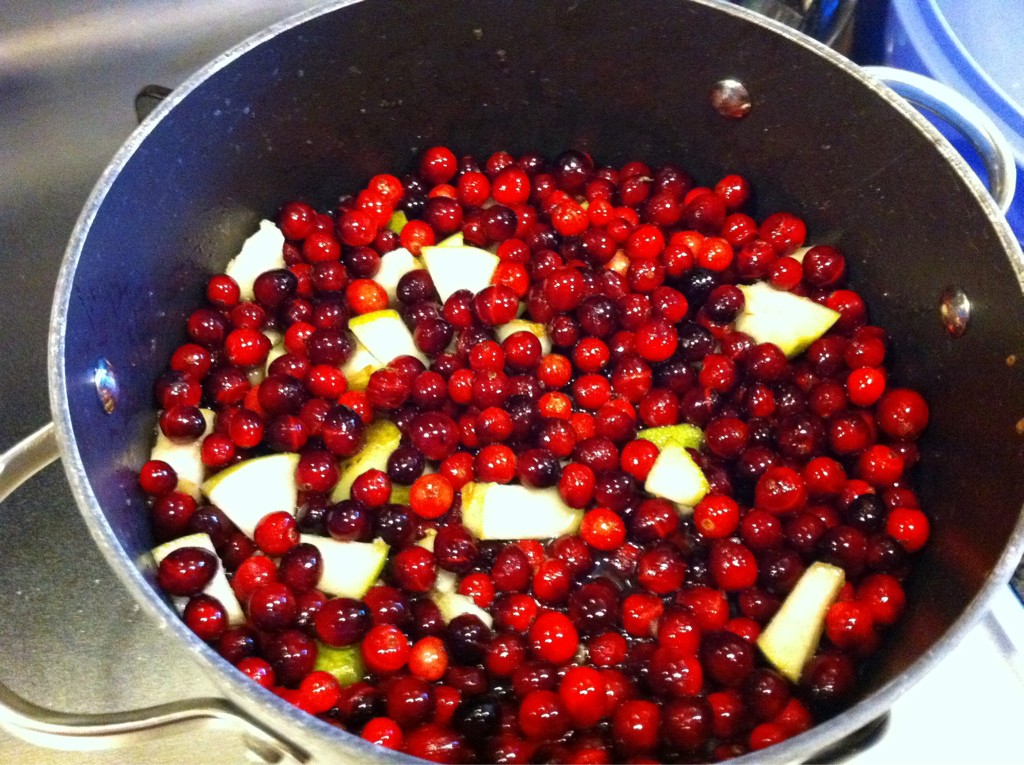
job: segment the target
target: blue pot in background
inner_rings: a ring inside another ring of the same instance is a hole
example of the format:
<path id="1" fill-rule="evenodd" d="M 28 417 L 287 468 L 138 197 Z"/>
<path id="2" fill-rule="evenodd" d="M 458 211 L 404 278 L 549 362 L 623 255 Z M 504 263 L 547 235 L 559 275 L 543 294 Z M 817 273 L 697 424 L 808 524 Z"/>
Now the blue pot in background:
<path id="1" fill-rule="evenodd" d="M 1024 37 L 1024 9 L 1018 0 L 889 0 L 883 32 L 884 61 L 891 66 L 922 73 L 948 85 L 964 95 L 991 117 L 1010 144 L 1018 170 L 1024 171 L 1024 78 L 1020 61 L 1019 43 Z M 933 122 L 983 179 L 987 178 L 984 166 L 970 142 L 936 117 Z M 1024 189 L 1019 187 L 1006 216 L 1018 239 L 1024 242 Z"/>

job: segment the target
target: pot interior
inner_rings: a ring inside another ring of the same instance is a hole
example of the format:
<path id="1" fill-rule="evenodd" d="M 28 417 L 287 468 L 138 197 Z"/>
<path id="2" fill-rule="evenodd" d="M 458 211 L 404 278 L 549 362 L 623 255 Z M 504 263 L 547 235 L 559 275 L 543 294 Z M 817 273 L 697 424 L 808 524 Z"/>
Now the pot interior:
<path id="1" fill-rule="evenodd" d="M 829 52 L 752 21 L 750 16 L 702 2 L 654 0 L 644 3 L 562 0 L 524 5 L 496 1 L 387 3 L 369 0 L 322 13 L 223 59 L 172 97 L 173 106 L 140 130 L 101 183 L 70 248 L 57 298 L 52 376 L 59 424 L 75 442 L 66 459 L 89 522 L 111 558 L 144 600 L 160 597 L 138 578 L 152 541 L 134 473 L 147 457 L 154 425 L 152 383 L 183 336 L 184 317 L 201 301 L 206 278 L 222 268 L 262 217 L 272 217 L 284 201 L 300 197 L 327 206 L 377 172 L 408 169 L 419 151 L 439 143 L 483 158 L 496 149 L 554 155 L 571 146 L 590 152 L 601 165 L 636 159 L 678 163 L 706 184 L 734 171 L 747 176 L 755 190 L 754 217 L 789 209 L 809 221 L 809 242 L 834 244 L 847 255 L 852 281 L 868 299 L 870 319 L 891 331 L 893 379 L 924 391 L 933 411 L 917 477 L 922 503 L 933 519 L 933 536 L 910 586 L 908 616 L 890 638 L 865 687 L 864 696 L 896 676 L 940 639 L 980 591 L 1013 535 L 1024 496 L 1024 443 L 1016 428 L 1022 408 L 1024 333 L 1018 249 L 961 164 L 905 109 L 897 108 Z M 970 327 L 960 340 L 947 333 L 939 319 L 939 297 L 950 285 L 963 289 L 974 307 Z M 713 84 L 728 77 L 745 84 L 752 106 L 744 119 L 724 119 L 708 100 Z M 113 365 L 120 387 L 118 407 L 109 415 L 97 403 L 92 374 L 101 357 Z"/>

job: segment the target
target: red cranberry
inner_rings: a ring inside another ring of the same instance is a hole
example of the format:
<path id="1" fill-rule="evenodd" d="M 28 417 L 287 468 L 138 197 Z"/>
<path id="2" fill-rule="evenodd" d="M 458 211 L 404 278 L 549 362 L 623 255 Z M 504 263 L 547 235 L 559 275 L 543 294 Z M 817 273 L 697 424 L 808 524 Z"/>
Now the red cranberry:
<path id="1" fill-rule="evenodd" d="M 202 548 L 192 547 L 179 547 L 167 555 L 160 563 L 157 573 L 157 581 L 161 588 L 170 595 L 188 597 L 198 593 L 210 582 L 217 570 L 218 562 L 216 555 Z"/>

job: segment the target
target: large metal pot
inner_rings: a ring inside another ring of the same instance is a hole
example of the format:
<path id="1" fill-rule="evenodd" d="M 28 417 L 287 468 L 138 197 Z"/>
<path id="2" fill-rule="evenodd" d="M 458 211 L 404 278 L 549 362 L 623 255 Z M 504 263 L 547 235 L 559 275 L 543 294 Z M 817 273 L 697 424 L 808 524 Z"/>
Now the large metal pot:
<path id="1" fill-rule="evenodd" d="M 441 142 L 465 152 L 584 149 L 608 164 L 631 158 L 678 162 L 705 180 L 733 171 L 745 173 L 757 190 L 756 215 L 787 208 L 807 217 L 813 241 L 834 243 L 847 253 L 853 277 L 870 302 L 873 320 L 892 330 L 895 374 L 928 395 L 933 414 L 918 474 L 921 498 L 933 518 L 934 535 L 909 586 L 907 616 L 888 640 L 852 709 L 756 758 L 805 759 L 871 722 L 943 656 L 984 611 L 988 597 L 1007 580 L 1024 544 L 1021 420 L 1024 365 L 1013 361 L 1024 349 L 1022 254 L 991 198 L 947 144 L 898 97 L 825 47 L 731 6 L 704 0 L 653 0 L 639 5 L 611 0 L 550 0 L 544 3 L 442 0 L 396 3 L 340 2 L 280 24 L 210 64 L 163 103 L 125 145 L 95 188 L 69 245 L 55 298 L 51 327 L 49 380 L 55 429 L 46 429 L 6 457 L 3 490 L 50 456 L 56 443 L 87 525 L 114 569 L 160 627 L 176 635 L 224 692 L 225 700 L 170 706 L 124 718 L 95 719 L 48 716 L 0 688 L 4 722 L 39 734 L 112 735 L 208 715 L 240 721 L 265 752 L 304 761 L 379 760 L 381 752 L 256 688 L 187 630 L 153 584 L 150 533 L 134 473 L 147 457 L 154 420 L 151 386 L 180 336 L 173 330 L 199 300 L 205 278 L 223 267 L 258 221 L 289 198 L 312 195 L 325 203 L 382 169 L 403 168 L 420 149 Z"/>

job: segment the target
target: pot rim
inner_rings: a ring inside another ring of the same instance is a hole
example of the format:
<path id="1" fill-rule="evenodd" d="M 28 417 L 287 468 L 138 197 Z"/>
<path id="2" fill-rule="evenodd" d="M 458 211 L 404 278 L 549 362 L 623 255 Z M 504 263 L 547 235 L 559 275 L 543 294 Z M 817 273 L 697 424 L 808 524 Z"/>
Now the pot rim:
<path id="1" fill-rule="evenodd" d="M 118 175 L 161 120 L 211 76 L 260 45 L 293 28 L 362 0 L 335 0 L 281 20 L 216 57 L 183 82 L 132 133 L 111 160 L 94 187 L 74 227 L 57 279 L 48 340 L 48 377 L 51 413 L 56 427 L 61 460 L 80 511 L 95 542 L 113 570 L 160 629 L 172 632 L 202 662 L 200 666 L 232 701 L 258 717 L 271 730 L 291 739 L 312 733 L 325 742 L 347 748 L 369 761 L 380 761 L 381 751 L 373 744 L 306 714 L 272 693 L 254 685 L 186 627 L 167 601 L 156 593 L 139 562 L 128 557 L 116 533 L 102 513 L 86 472 L 74 437 L 68 402 L 68 389 L 63 367 L 67 315 L 75 273 L 93 222 Z M 899 697 L 932 669 L 981 619 L 999 588 L 1006 586 L 1024 550 L 1024 516 L 1023 512 L 999 561 L 966 609 L 936 642 L 899 675 L 841 713 L 778 745 L 734 759 L 737 765 L 755 762 L 792 762 L 802 760 L 868 724 L 886 712 Z M 971 191 L 997 233 L 1020 287 L 1024 293 L 1024 256 L 1005 219 L 969 165 L 925 118 L 887 87 L 865 74 L 857 65 L 821 43 L 782 24 L 722 0 L 686 0 L 694 4 L 732 15 L 782 36 L 788 44 L 805 47 L 876 94 L 924 133 Z M 396 762 L 418 763 L 422 760 L 393 751 L 387 757 Z"/>

